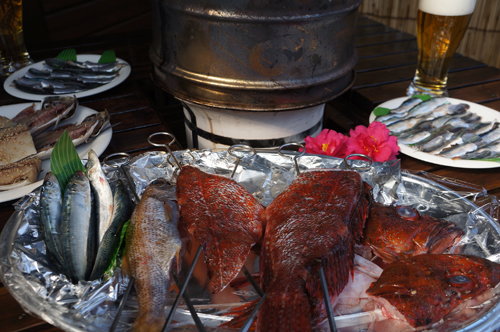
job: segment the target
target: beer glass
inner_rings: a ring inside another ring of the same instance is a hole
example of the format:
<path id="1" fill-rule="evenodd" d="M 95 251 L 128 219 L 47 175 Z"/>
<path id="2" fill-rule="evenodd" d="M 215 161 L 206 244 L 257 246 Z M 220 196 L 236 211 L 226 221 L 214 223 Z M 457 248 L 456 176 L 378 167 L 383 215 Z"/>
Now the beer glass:
<path id="1" fill-rule="evenodd" d="M 414 78 L 407 91 L 407 95 L 420 94 L 426 94 L 434 96 L 448 96 L 447 87 L 448 71 L 451 60 L 455 51 L 460 43 L 469 24 L 475 6 L 476 0 L 419 0 L 417 20 L 418 62 L 416 73 Z"/>
<path id="2" fill-rule="evenodd" d="M 20 68 L 33 63 L 27 51 L 24 40 L 22 21 L 22 0 L 0 0 L 0 74 L 5 76 L 9 75 Z"/>

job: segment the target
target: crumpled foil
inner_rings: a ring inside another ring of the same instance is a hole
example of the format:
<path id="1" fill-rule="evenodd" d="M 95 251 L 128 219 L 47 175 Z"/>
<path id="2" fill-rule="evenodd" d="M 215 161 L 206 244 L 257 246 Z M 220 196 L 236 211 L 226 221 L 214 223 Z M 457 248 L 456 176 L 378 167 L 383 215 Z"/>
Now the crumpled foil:
<path id="1" fill-rule="evenodd" d="M 283 154 L 267 151 L 259 151 L 254 155 L 247 151 L 208 150 L 192 151 L 175 151 L 173 156 L 162 152 L 153 152 L 142 154 L 131 159 L 107 162 L 104 168 L 110 182 L 120 179 L 127 185 L 132 198 L 137 203 L 147 185 L 157 178 L 167 178 L 174 186 L 179 165 L 193 165 L 207 172 L 232 177 L 266 206 L 294 180 L 298 173 L 309 169 L 322 168 L 352 169 L 359 172 L 362 177 L 372 188 L 375 199 L 386 204 L 408 205 L 432 216 L 451 220 L 467 232 L 462 242 L 465 253 L 488 258 L 500 262 L 500 230 L 491 212 L 498 212 L 498 202 L 488 196 L 484 189 L 421 173 L 401 171 L 399 159 L 383 163 L 371 163 L 365 160 L 347 160 L 324 156 L 293 153 Z M 128 281 L 119 270 L 109 279 L 73 284 L 63 275 L 55 274 L 45 254 L 45 247 L 39 231 L 38 213 L 39 189 L 15 203 L 16 211 L 5 226 L 0 238 L 0 276 L 4 284 L 25 310 L 64 330 L 71 331 L 109 331 Z M 218 314 L 239 303 L 224 305 L 210 305 L 216 302 L 210 294 L 190 284 L 188 292 L 194 304 L 200 306 L 200 317 L 207 330 L 216 331 L 219 324 L 230 319 Z M 491 330 L 500 325 L 500 307 L 495 298 L 478 308 L 476 317 L 468 322 L 467 326 L 453 326 L 452 330 L 468 331 Z M 372 327 L 374 318 L 382 316 L 379 312 L 353 314 L 336 318 L 338 331 L 358 331 Z M 129 331 L 137 312 L 137 299 L 132 295 L 127 300 L 124 312 L 120 318 L 116 331 Z M 180 308 L 176 312 L 171 327 L 175 330 L 181 327 L 183 331 L 197 331 L 188 310 Z M 241 291 L 237 294 L 243 302 L 256 297 L 256 293 L 251 291 Z M 449 189 L 447 185 L 462 185 L 458 191 Z M 435 331 L 445 331 L 439 328 Z"/>

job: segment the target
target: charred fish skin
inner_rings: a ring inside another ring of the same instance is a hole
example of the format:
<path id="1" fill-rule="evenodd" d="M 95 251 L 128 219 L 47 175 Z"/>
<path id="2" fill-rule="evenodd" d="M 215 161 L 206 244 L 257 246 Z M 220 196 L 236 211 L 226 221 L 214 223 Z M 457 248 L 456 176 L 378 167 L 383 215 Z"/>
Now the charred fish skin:
<path id="1" fill-rule="evenodd" d="M 102 240 L 112 221 L 114 205 L 113 200 L 113 195 L 110 186 L 99 161 L 97 154 L 92 150 L 90 150 L 86 167 L 87 173 L 96 202 L 98 226 L 98 244 L 100 245 Z"/>
<path id="2" fill-rule="evenodd" d="M 395 308 L 403 320 L 405 320 L 415 328 L 421 327 L 438 322 L 465 301 L 477 297 L 498 284 L 500 280 L 500 264 L 476 256 L 437 254 L 427 254 L 396 261 L 386 266 L 379 279 L 370 286 L 367 293 L 383 305 L 387 313 L 391 313 Z"/>
<path id="3" fill-rule="evenodd" d="M 111 223 L 104 236 L 98 249 L 94 267 L 89 280 L 94 280 L 101 277 L 109 266 L 112 258 L 112 254 L 116 249 L 120 241 L 120 236 L 123 226 L 130 217 L 132 210 L 132 202 L 126 189 L 122 181 L 118 180 L 115 185 L 113 194 L 114 206 L 113 214 Z"/>
<path id="4" fill-rule="evenodd" d="M 209 281 L 210 291 L 215 294 L 219 293 L 227 287 L 231 280 L 235 278 L 241 269 L 251 249 L 262 237 L 265 211 L 263 206 L 246 190 L 234 180 L 218 175 L 206 173 L 193 166 L 183 166 L 179 174 L 177 182 L 177 196 L 182 216 L 190 234 L 203 246 Z"/>
<path id="5" fill-rule="evenodd" d="M 45 176 L 40 193 L 40 203 L 39 207 L 40 215 L 40 225 L 46 246 L 48 254 L 51 257 L 60 265 L 65 275 L 67 270 L 62 253 L 63 248 L 61 240 L 62 240 L 62 220 L 61 216 L 62 204 L 62 197 L 61 188 L 57 179 L 53 173 L 49 172 Z"/>
<path id="6" fill-rule="evenodd" d="M 170 200 L 174 193 L 165 179 L 157 179 L 148 186 L 142 196 L 141 200 L 135 208 L 132 214 L 130 223 L 127 229 L 125 250 L 122 269 L 127 275 L 136 277 L 134 285 L 138 298 L 139 312 L 132 328 L 133 332 L 144 331 L 145 326 L 149 332 L 161 331 L 166 320 L 165 309 L 170 283 L 170 271 L 176 258 L 179 267 L 179 254 L 182 243 L 177 227 L 178 217 L 178 209 L 176 203 Z"/>
<path id="7" fill-rule="evenodd" d="M 90 183 L 85 173 L 81 171 L 77 171 L 69 181 L 67 185 L 63 196 L 62 213 L 63 244 L 63 256 L 68 268 L 68 277 L 75 282 L 86 280 L 86 275 L 88 272 L 89 240 L 95 236 L 91 231 L 95 229 L 92 223 L 93 219 L 92 214 L 92 203 Z"/>
<path id="8" fill-rule="evenodd" d="M 369 189 L 358 173 L 353 171 L 321 170 L 321 171 L 305 171 L 266 208 L 267 224 L 263 242 L 260 265 L 261 269 L 261 282 L 263 289 L 267 294 L 257 317 L 257 331 L 309 331 L 317 324 L 327 318 L 319 278 L 319 269 L 324 269 L 331 301 L 335 301 L 336 297 L 346 285 L 353 269 L 354 249 L 355 243 L 360 240 L 371 200 Z"/>

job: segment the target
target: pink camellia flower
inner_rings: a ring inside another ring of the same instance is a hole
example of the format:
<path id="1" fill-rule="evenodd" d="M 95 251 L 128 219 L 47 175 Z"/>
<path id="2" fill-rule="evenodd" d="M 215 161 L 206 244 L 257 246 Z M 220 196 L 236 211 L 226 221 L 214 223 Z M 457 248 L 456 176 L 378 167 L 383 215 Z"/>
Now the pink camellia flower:
<path id="1" fill-rule="evenodd" d="M 305 138 L 305 147 L 307 153 L 316 154 L 327 155 L 342 158 L 346 157 L 346 145 L 347 137 L 343 135 L 332 130 L 327 129 L 323 129 L 320 134 L 313 138 L 314 137 L 309 136 Z"/>
<path id="2" fill-rule="evenodd" d="M 357 153 L 366 155 L 370 157 L 375 161 L 382 162 L 395 159 L 399 151 L 399 148 L 397 144 L 397 137 L 389 135 L 390 131 L 384 124 L 374 121 L 367 128 L 363 126 L 357 126 L 354 130 L 350 130 L 350 138 L 346 141 L 347 149 L 347 154 Z"/>

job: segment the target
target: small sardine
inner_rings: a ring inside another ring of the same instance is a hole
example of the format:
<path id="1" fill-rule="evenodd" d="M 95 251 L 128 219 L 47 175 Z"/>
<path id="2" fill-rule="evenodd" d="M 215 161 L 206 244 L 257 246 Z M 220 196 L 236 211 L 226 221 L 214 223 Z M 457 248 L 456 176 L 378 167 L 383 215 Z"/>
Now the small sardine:
<path id="1" fill-rule="evenodd" d="M 100 278 L 105 273 L 111 262 L 112 256 L 119 244 L 121 231 L 123 226 L 130 217 L 132 210 L 132 202 L 124 185 L 119 179 L 114 186 L 113 195 L 114 208 L 111 223 L 109 227 L 104 235 L 98 250 L 96 260 L 92 272 L 90 276 L 90 280 L 94 280 Z"/>
<path id="2" fill-rule="evenodd" d="M 444 151 L 444 150 L 439 154 L 437 155 L 449 158 L 457 158 L 462 156 L 466 154 L 467 153 L 474 151 L 478 149 L 477 145 L 473 143 L 464 143 L 466 144 L 462 144 L 451 147 L 449 150 Z"/>
<path id="3" fill-rule="evenodd" d="M 392 124 L 388 126 L 387 127 L 393 135 L 397 135 L 405 130 L 411 129 L 412 128 L 422 123 L 431 119 L 431 116 L 426 116 L 422 117 L 413 117 L 402 120 Z"/>
<path id="4" fill-rule="evenodd" d="M 87 279 L 87 274 L 91 268 L 89 262 L 91 257 L 92 241 L 96 241 L 95 234 L 95 218 L 93 217 L 92 204 L 91 189 L 89 180 L 83 171 L 76 171 L 67 184 L 63 197 L 62 208 L 63 250 L 62 253 L 68 269 L 68 277 L 75 282 Z"/>
<path id="5" fill-rule="evenodd" d="M 113 195 L 110 186 L 99 161 L 97 154 L 91 149 L 88 156 L 88 161 L 86 165 L 87 173 L 96 202 L 97 221 L 98 229 L 98 243 L 100 247 L 104 235 L 110 226 L 112 219 L 114 206 L 113 199 Z"/>
<path id="6" fill-rule="evenodd" d="M 462 158 L 463 159 L 484 159 L 493 158 L 499 155 L 500 153 L 500 141 L 496 141 L 494 142 L 481 148 L 476 151 L 465 154 Z"/>
<path id="7" fill-rule="evenodd" d="M 29 86 L 41 86 L 44 79 L 37 79 L 29 78 L 24 76 L 16 80 L 22 84 Z"/>
<path id="8" fill-rule="evenodd" d="M 404 100 L 401 105 L 394 109 L 391 109 L 391 113 L 405 113 L 418 104 L 422 102 L 423 101 L 419 98 L 409 98 L 405 100 Z"/>
<path id="9" fill-rule="evenodd" d="M 435 97 L 418 104 L 412 108 L 408 111 L 408 116 L 411 117 L 423 116 L 431 112 L 441 105 L 448 104 L 447 98 L 443 97 Z"/>
<path id="10" fill-rule="evenodd" d="M 496 141 L 500 139 L 500 128 L 496 128 L 484 134 L 480 135 L 483 142 L 487 143 L 488 144 Z"/>
<path id="11" fill-rule="evenodd" d="M 48 172 L 45 177 L 44 181 L 41 188 L 39 209 L 40 215 L 40 225 L 47 250 L 47 254 L 57 262 L 61 267 L 66 274 L 65 262 L 62 253 L 63 248 L 62 243 L 62 224 L 61 220 L 62 198 L 61 188 L 57 179 L 53 173 Z"/>
<path id="12" fill-rule="evenodd" d="M 50 75 L 50 73 L 46 74 L 38 71 L 34 71 L 31 69 L 29 69 L 25 74 L 24 76 L 28 78 L 35 79 L 44 79 L 49 77 Z"/>
<path id="13" fill-rule="evenodd" d="M 397 142 L 400 143 L 409 145 L 410 144 L 415 144 L 431 136 L 432 134 L 431 132 L 423 131 L 419 131 L 419 132 L 407 137 L 402 138 L 398 138 Z"/>

